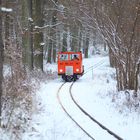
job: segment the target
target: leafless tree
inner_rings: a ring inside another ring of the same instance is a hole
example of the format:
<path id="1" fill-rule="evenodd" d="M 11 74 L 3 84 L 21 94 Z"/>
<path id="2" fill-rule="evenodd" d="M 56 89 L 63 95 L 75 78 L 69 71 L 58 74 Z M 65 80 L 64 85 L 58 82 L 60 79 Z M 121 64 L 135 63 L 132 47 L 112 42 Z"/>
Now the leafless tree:
<path id="1" fill-rule="evenodd" d="M 4 54 L 4 49 L 2 37 L 2 12 L 0 8 L 0 127 L 1 127 L 1 122 L 2 108 L 2 96 L 3 90 L 2 86 L 3 76 L 3 68 Z M 0 7 L 2 6 L 2 1 L 0 0 Z"/>

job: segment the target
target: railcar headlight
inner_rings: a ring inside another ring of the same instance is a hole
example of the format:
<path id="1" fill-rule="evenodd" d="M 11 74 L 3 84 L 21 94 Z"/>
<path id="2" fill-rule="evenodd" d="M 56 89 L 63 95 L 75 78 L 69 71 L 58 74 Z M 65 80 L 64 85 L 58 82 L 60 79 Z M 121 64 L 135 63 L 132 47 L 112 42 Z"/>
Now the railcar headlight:
<path id="1" fill-rule="evenodd" d="M 79 72 L 79 69 L 76 69 L 77 72 Z"/>
<path id="2" fill-rule="evenodd" d="M 58 70 L 61 72 L 63 72 L 63 70 L 61 69 Z"/>

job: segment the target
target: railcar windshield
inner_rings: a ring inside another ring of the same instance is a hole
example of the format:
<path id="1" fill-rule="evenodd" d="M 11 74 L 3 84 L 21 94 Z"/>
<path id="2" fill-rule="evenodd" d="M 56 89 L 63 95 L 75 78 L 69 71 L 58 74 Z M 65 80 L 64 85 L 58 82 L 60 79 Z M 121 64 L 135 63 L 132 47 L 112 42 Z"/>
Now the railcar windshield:
<path id="1" fill-rule="evenodd" d="M 79 60 L 80 58 L 79 54 L 71 54 L 71 58 L 70 56 L 71 60 Z"/>
<path id="2" fill-rule="evenodd" d="M 61 61 L 69 60 L 68 59 L 68 54 L 60 54 L 59 57 Z"/>

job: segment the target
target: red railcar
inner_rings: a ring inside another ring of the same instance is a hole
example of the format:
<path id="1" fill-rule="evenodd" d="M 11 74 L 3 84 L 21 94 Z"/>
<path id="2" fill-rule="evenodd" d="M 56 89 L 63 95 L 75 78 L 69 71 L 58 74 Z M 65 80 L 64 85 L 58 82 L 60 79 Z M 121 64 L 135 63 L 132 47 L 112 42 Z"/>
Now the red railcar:
<path id="1" fill-rule="evenodd" d="M 84 70 L 84 66 L 82 64 L 82 53 L 80 52 L 59 52 L 58 55 L 58 75 L 61 75 L 63 80 L 70 82 L 71 81 L 75 81 L 82 75 L 83 75 Z"/>

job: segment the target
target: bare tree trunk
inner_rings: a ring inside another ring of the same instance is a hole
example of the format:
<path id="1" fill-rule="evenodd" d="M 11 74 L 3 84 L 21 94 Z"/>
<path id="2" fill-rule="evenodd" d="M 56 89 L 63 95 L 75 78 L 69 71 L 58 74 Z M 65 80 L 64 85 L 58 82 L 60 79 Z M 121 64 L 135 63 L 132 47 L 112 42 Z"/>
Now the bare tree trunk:
<path id="1" fill-rule="evenodd" d="M 82 45 L 82 28 L 79 27 L 79 31 L 78 35 L 79 33 L 78 38 L 78 47 L 77 51 L 81 51 Z"/>
<path id="2" fill-rule="evenodd" d="M 22 37 L 22 42 L 24 50 L 23 52 L 23 56 L 24 56 L 23 60 L 25 64 L 28 68 L 29 70 L 33 70 L 33 26 L 32 11 L 33 11 L 32 4 L 32 0 L 23 0 L 22 3 L 22 25 L 23 23 L 22 27 L 25 29 L 28 29 L 28 31 L 25 31 L 23 36 Z"/>
<path id="3" fill-rule="evenodd" d="M 54 39 L 53 44 L 53 62 L 56 62 L 56 46 L 57 48 L 56 43 L 57 45 L 56 40 L 56 34 L 57 30 L 56 32 L 56 26 L 55 26 L 57 23 L 57 10 L 54 10 L 52 19 L 52 23 L 53 27 L 52 26 L 53 34 L 53 41 Z M 53 1 L 56 3 L 54 4 L 57 4 L 58 0 Z M 57 8 L 57 7 L 56 6 L 56 8 Z"/>
<path id="4" fill-rule="evenodd" d="M 33 21 L 32 23 L 33 13 L 33 5 L 32 0 L 26 0 L 28 1 L 29 9 L 29 17 L 31 20 L 29 20 L 29 44 L 28 49 L 29 47 L 29 54 L 28 52 L 29 56 L 29 60 L 30 58 L 29 62 L 29 66 L 30 70 L 33 70 L 34 68 L 34 61 L 33 54 L 34 56 L 33 43 Z"/>
<path id="5" fill-rule="evenodd" d="M 85 58 L 88 58 L 89 45 L 89 35 L 90 34 L 86 33 L 85 42 L 84 50 L 84 54 Z"/>
<path id="6" fill-rule="evenodd" d="M 4 54 L 3 55 L 4 51 L 3 48 L 4 48 L 3 44 L 2 35 L 2 12 L 0 8 L 0 128 L 1 126 L 2 111 L 2 92 L 3 92 L 2 88 L 3 74 L 3 68 Z M 0 0 L 0 6 L 1 8 L 2 1 Z"/>
<path id="7" fill-rule="evenodd" d="M 68 51 L 67 50 L 67 33 L 68 35 L 67 31 L 64 31 L 63 34 L 63 39 L 62 52 Z"/>
<path id="8" fill-rule="evenodd" d="M 52 21 L 51 22 L 52 28 L 50 29 L 50 33 L 49 37 L 50 35 L 49 41 L 48 52 L 48 56 L 47 61 L 48 63 L 52 63 L 52 61 L 55 62 L 56 60 L 56 26 L 55 26 L 57 22 L 57 10 L 55 10 L 52 12 L 51 19 Z M 54 9 L 57 8 L 55 4 L 57 4 L 58 0 L 54 0 L 54 6 L 53 7 Z"/>
<path id="9" fill-rule="evenodd" d="M 48 52 L 47 59 L 47 63 L 52 63 L 52 50 L 53 45 L 52 42 L 53 44 L 52 39 L 51 35 L 52 37 L 51 33 L 51 29 L 49 30 L 50 32 L 50 38 L 47 40 L 49 41 L 48 46 Z"/>
<path id="10" fill-rule="evenodd" d="M 89 37 L 86 37 L 86 41 L 85 52 L 85 58 L 88 58 L 88 54 L 89 44 Z"/>
<path id="11" fill-rule="evenodd" d="M 34 35 L 34 65 L 37 69 L 41 69 L 43 72 L 43 48 L 41 44 L 43 41 L 43 35 L 42 31 L 38 30 L 37 29 Z M 34 17 L 35 25 L 38 27 L 42 27 L 43 25 L 43 18 L 42 13 L 43 15 L 42 10 L 42 2 L 37 0 L 33 0 L 34 7 L 33 11 L 34 9 Z"/>

